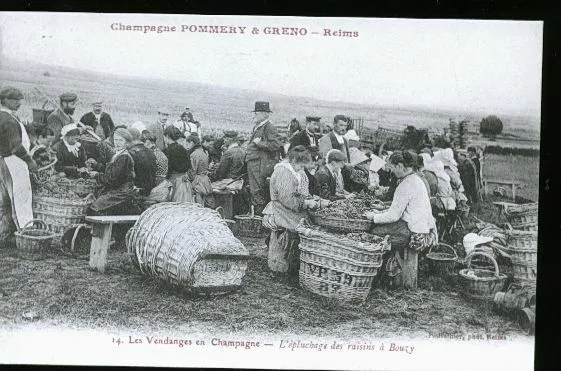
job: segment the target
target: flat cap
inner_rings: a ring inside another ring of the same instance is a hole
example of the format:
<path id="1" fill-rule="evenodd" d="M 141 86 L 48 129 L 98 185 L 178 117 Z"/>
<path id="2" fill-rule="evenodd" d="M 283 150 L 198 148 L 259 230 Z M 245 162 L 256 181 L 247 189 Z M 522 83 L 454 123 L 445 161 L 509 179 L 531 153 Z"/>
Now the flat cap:
<path id="1" fill-rule="evenodd" d="M 61 102 L 69 102 L 76 101 L 78 97 L 77 96 L 75 93 L 69 92 L 67 92 L 59 96 Z"/>
<path id="2" fill-rule="evenodd" d="M 236 131 L 230 130 L 226 130 L 228 131 L 224 131 L 224 136 L 230 138 L 236 138 L 238 136 L 238 132 Z"/>
<path id="3" fill-rule="evenodd" d="M 158 111 L 159 114 L 168 115 L 169 117 L 169 110 L 168 110 L 164 108 L 160 108 Z"/>
<path id="4" fill-rule="evenodd" d="M 13 99 L 15 100 L 24 99 L 24 97 L 22 93 L 19 89 L 12 87 L 6 87 L 0 91 L 0 99 Z"/>
<path id="5" fill-rule="evenodd" d="M 101 101 L 95 101 L 91 104 L 93 104 L 93 106 L 100 106 L 104 103 Z"/>
<path id="6" fill-rule="evenodd" d="M 319 122 L 321 118 L 322 117 L 310 116 L 306 116 L 306 121 L 309 122 Z"/>

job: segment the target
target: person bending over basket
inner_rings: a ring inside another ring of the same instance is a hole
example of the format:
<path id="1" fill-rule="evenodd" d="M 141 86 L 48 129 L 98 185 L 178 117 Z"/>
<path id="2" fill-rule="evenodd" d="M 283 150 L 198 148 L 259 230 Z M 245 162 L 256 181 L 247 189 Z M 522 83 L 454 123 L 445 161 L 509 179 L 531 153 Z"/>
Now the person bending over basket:
<path id="1" fill-rule="evenodd" d="M 84 148 L 79 141 L 81 131 L 76 124 L 70 124 L 63 127 L 61 131 L 62 141 L 56 144 L 57 162 L 55 165 L 55 170 L 59 172 L 64 172 L 68 178 L 78 178 L 81 174 L 86 172 L 86 164 L 87 156 Z"/>
<path id="2" fill-rule="evenodd" d="M 316 193 L 322 198 L 333 201 L 352 197 L 352 193 L 347 192 L 344 188 L 344 182 L 341 170 L 346 165 L 347 158 L 341 151 L 333 149 L 328 152 L 326 156 L 326 164 L 321 167 L 315 174 L 316 184 Z"/>
<path id="3" fill-rule="evenodd" d="M 275 165 L 270 184 L 271 201 L 267 204 L 263 212 L 263 225 L 272 230 L 269 242 L 269 266 L 273 271 L 285 272 L 289 273 L 289 279 L 298 281 L 299 251 L 298 247 L 299 237 L 295 229 L 302 219 L 308 220 L 308 210 L 315 209 L 329 205 L 329 201 L 308 195 L 308 180 L 303 170 L 312 163 L 311 155 L 304 146 L 297 146 L 288 152 L 288 161 L 284 161 Z"/>
<path id="4" fill-rule="evenodd" d="M 401 256 L 406 245 L 419 251 L 437 242 L 436 225 L 433 216 L 429 196 L 424 183 L 416 173 L 414 169 L 418 162 L 416 154 L 406 151 L 396 151 L 390 157 L 387 166 L 398 179 L 399 183 L 395 191 L 393 200 L 390 208 L 383 212 L 370 211 L 365 214 L 366 218 L 372 220 L 375 224 L 371 230 L 372 234 L 383 236 L 390 235 L 390 242 L 394 251 L 399 251 Z"/>
<path id="5" fill-rule="evenodd" d="M 126 215 L 139 213 L 139 210 L 132 203 L 134 196 L 134 162 L 132 157 L 126 148 L 131 145 L 133 139 L 131 133 L 126 129 L 120 128 L 115 130 L 113 137 L 116 153 L 106 167 L 105 172 L 101 178 L 103 189 L 101 194 L 89 208 L 88 215 Z"/>

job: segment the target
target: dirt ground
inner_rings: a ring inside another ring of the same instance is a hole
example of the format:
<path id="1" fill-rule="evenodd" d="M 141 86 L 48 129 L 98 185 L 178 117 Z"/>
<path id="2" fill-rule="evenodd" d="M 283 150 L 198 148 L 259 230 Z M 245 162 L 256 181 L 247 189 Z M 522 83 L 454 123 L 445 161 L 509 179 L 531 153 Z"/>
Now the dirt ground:
<path id="1" fill-rule="evenodd" d="M 363 337 L 404 336 L 425 337 L 445 334 L 452 335 L 472 333 L 505 335 L 511 337 L 522 336 L 522 332 L 514 318 L 496 313 L 491 305 L 471 301 L 462 296 L 456 275 L 445 279 L 427 276 L 426 261 L 420 261 L 419 291 L 392 290 L 377 284 L 364 304 L 347 304 L 313 295 L 299 288 L 291 287 L 283 275 L 274 274 L 268 270 L 264 240 L 242 238 L 251 255 L 243 286 L 240 290 L 223 296 L 209 297 L 193 296 L 152 278 L 143 276 L 135 269 L 126 253 L 121 250 L 110 251 L 106 273 L 102 274 L 89 269 L 87 257 L 73 258 L 54 252 L 44 260 L 20 259 L 14 249 L 0 249 L 0 328 L 12 329 L 27 325 L 29 321 L 22 317 L 22 313 L 31 311 L 38 315 L 37 325 L 106 330 L 166 331 L 201 328 L 206 330 L 233 333 L 291 333 L 323 337 L 336 334 L 342 338 Z M 480 215 L 487 215 L 487 220 L 493 217 L 492 205 L 487 201 Z"/>

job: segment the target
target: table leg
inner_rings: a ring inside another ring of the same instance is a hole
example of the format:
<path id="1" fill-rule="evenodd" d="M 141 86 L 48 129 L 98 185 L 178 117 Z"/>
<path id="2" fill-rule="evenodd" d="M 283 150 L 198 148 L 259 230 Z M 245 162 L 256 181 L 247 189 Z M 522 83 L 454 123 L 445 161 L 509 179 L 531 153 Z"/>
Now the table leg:
<path id="1" fill-rule="evenodd" d="M 409 247 L 405 247 L 404 257 L 401 263 L 402 267 L 401 266 L 402 271 L 397 282 L 398 286 L 409 289 L 417 289 L 418 258 L 418 252 L 413 250 Z"/>
<path id="2" fill-rule="evenodd" d="M 515 184 L 512 184 L 512 190 L 513 202 L 517 201 L 516 200 L 516 188 Z"/>
<path id="3" fill-rule="evenodd" d="M 112 228 L 112 224 L 94 224 L 92 231 L 92 239 L 90 253 L 90 259 L 89 263 L 90 267 L 103 273 L 105 269 L 107 258 L 107 253 L 111 237 Z"/>

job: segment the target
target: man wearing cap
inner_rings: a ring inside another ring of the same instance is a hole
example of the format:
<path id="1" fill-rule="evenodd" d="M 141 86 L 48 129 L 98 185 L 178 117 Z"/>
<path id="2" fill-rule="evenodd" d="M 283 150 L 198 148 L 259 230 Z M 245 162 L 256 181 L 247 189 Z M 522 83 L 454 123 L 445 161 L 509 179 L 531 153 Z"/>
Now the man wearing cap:
<path id="1" fill-rule="evenodd" d="M 245 161 L 247 165 L 247 170 L 252 202 L 256 213 L 260 215 L 268 201 L 268 191 L 266 182 L 266 178 L 272 175 L 274 165 L 279 161 L 280 141 L 276 129 L 269 119 L 269 114 L 272 113 L 269 107 L 269 102 L 259 101 L 255 102 L 254 117 L 254 125 L 247 149 Z"/>
<path id="2" fill-rule="evenodd" d="M 77 100 L 77 94 L 69 92 L 63 94 L 59 96 L 60 102 L 60 107 L 58 108 L 47 117 L 47 125 L 54 133 L 55 137 L 55 141 L 59 141 L 61 138 L 61 131 L 62 127 L 69 124 L 74 123 L 73 115 L 75 111 Z"/>
<path id="3" fill-rule="evenodd" d="M 346 116 L 342 115 L 336 115 L 334 118 L 334 124 L 333 131 L 325 135 L 319 139 L 319 151 L 323 157 L 332 149 L 336 149 L 341 151 L 347 158 L 347 162 L 350 162 L 350 158 L 349 145 L 347 139 L 344 138 L 344 136 L 347 132 L 348 124 L 348 120 Z"/>
<path id="4" fill-rule="evenodd" d="M 192 134 L 197 134 L 201 138 L 202 134 L 199 123 L 194 121 L 191 112 L 185 111 L 180 115 L 180 120 L 176 121 L 173 125 L 181 131 L 183 135 L 187 137 Z"/>
<path id="5" fill-rule="evenodd" d="M 216 181 L 224 179 L 233 179 L 241 176 L 245 171 L 245 151 L 239 146 L 238 139 L 238 133 L 235 131 L 224 131 L 224 145 L 226 149 L 213 173 L 211 175 L 211 180 Z"/>
<path id="6" fill-rule="evenodd" d="M 93 130 L 100 138 L 105 139 L 111 136 L 114 130 L 115 125 L 111 117 L 108 113 L 102 111 L 102 101 L 98 101 L 93 103 L 93 110 L 83 115 L 80 120 L 83 124 L 90 126 Z"/>
<path id="7" fill-rule="evenodd" d="M 313 158 L 319 155 L 318 139 L 315 133 L 319 132 L 319 125 L 320 117 L 316 117 L 306 116 L 306 122 L 304 125 L 303 130 L 301 130 L 291 137 L 289 150 L 297 146 L 301 145 L 307 148 L 311 153 Z"/>
<path id="8" fill-rule="evenodd" d="M 0 91 L 0 205 L 4 205 L 0 210 L 0 246 L 7 246 L 13 242 L 14 225 L 19 229 L 33 219 L 31 186 L 29 174 L 29 170 L 35 169 L 37 165 L 29 153 L 31 144 L 24 125 L 16 115 L 24 97 L 20 90 L 12 87 L 6 87 Z M 11 205 L 11 209 L 6 209 L 7 205 Z"/>
<path id="9" fill-rule="evenodd" d="M 166 147 L 164 140 L 164 131 L 168 124 L 169 112 L 163 108 L 158 111 L 158 120 L 147 128 L 156 138 L 156 146 L 162 150 Z"/>

